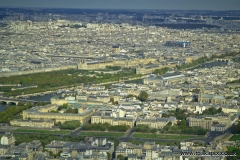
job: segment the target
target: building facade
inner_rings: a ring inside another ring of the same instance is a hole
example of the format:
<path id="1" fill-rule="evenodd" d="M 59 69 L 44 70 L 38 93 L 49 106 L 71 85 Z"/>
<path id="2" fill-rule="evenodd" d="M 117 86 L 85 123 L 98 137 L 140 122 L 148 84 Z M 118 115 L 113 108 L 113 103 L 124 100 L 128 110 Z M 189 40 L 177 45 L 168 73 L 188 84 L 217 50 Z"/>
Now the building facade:
<path id="1" fill-rule="evenodd" d="M 50 120 L 46 121 L 40 120 L 25 120 L 18 119 L 10 121 L 10 124 L 13 126 L 25 126 L 29 127 L 44 128 L 52 128 L 54 125 L 54 121 Z"/>
<path id="2" fill-rule="evenodd" d="M 83 124 L 87 123 L 91 118 L 91 117 L 95 111 L 94 109 L 88 109 L 78 110 L 83 112 L 78 113 L 52 113 L 48 111 L 52 111 L 53 107 L 53 105 L 47 105 L 45 106 L 41 106 L 32 108 L 28 110 L 23 111 L 22 117 L 23 115 L 23 120 L 31 119 L 32 120 L 36 120 L 49 121 L 51 120 L 55 122 L 60 122 L 65 123 L 63 122 L 68 121 L 77 120 Z"/>
<path id="3" fill-rule="evenodd" d="M 192 116 L 187 118 L 188 122 L 188 125 L 192 127 L 193 126 L 198 126 L 208 130 L 211 130 L 212 125 L 215 124 L 222 124 L 226 126 L 226 128 L 230 127 L 231 123 L 231 117 L 230 115 L 222 114 L 218 114 L 220 115 L 215 115 L 199 116 Z"/>

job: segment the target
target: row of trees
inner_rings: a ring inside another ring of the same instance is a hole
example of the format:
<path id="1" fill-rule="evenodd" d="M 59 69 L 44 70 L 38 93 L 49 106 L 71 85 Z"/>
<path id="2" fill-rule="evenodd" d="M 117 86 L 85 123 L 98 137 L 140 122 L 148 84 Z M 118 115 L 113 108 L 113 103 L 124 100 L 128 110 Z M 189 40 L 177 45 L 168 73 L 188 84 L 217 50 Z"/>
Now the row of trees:
<path id="1" fill-rule="evenodd" d="M 186 134 L 201 135 L 205 135 L 207 132 L 207 130 L 200 127 L 191 127 L 187 126 L 187 124 L 186 120 L 182 120 L 177 122 L 179 123 L 175 126 L 171 126 L 171 124 L 166 125 L 161 131 L 161 133 L 165 133 L 178 134 Z"/>
<path id="2" fill-rule="evenodd" d="M 164 128 L 159 131 L 162 133 L 179 134 L 186 134 L 201 135 L 205 135 L 207 132 L 208 131 L 200 127 L 190 127 L 186 125 L 186 120 L 181 120 L 183 121 L 179 121 L 177 125 L 173 126 L 172 127 L 172 122 L 169 122 Z M 147 125 L 139 124 L 141 125 L 137 125 L 134 129 L 135 132 L 150 133 L 156 133 L 157 131 L 157 129 L 153 128 L 151 128 Z"/>
<path id="3" fill-rule="evenodd" d="M 1 92 L 10 92 L 13 87 L 11 86 L 1 86 L 0 89 Z"/>
<path id="4" fill-rule="evenodd" d="M 30 108 L 34 106 L 30 103 L 25 104 L 20 106 L 11 106 L 5 110 L 1 112 L 0 113 L 0 123 L 8 123 L 12 120 L 16 118 L 20 118 L 19 116 L 22 111 Z"/>
<path id="5" fill-rule="evenodd" d="M 177 70 L 183 70 L 181 69 L 191 68 L 196 66 L 200 64 L 203 64 L 207 62 L 212 60 L 212 58 L 204 57 L 202 57 L 196 60 L 194 60 L 190 63 L 187 63 L 183 65 L 178 66 L 180 65 L 178 65 L 176 66 Z"/>
<path id="6" fill-rule="evenodd" d="M 216 58 L 223 58 L 230 57 L 234 57 L 240 54 L 235 52 L 231 52 L 229 53 L 218 55 L 213 55 L 210 57 L 202 57 L 196 60 L 194 60 L 190 63 L 189 63 L 179 66 L 177 64 L 176 68 L 177 66 L 177 70 L 183 70 L 181 69 L 191 68 L 196 66 L 200 64 L 203 64 L 210 61 L 214 60 Z"/>
<path id="7" fill-rule="evenodd" d="M 74 130 L 75 129 L 81 126 L 80 125 L 81 123 L 77 120 L 73 120 L 71 121 L 66 121 L 63 123 L 59 122 L 58 121 L 57 126 L 59 126 L 60 129 Z"/>
<path id="8" fill-rule="evenodd" d="M 184 120 L 191 114 L 189 113 L 188 112 L 186 109 L 175 108 L 177 109 L 174 111 L 171 110 L 166 113 L 164 113 L 163 112 L 162 117 L 166 117 L 167 118 L 171 116 L 175 116 L 178 120 Z"/>
<path id="9" fill-rule="evenodd" d="M 153 73 L 155 74 L 159 74 L 160 75 L 164 74 L 171 69 L 167 67 L 166 67 L 159 69 L 155 69 Z"/>
<path id="10" fill-rule="evenodd" d="M 206 130 L 200 127 L 188 127 L 182 128 L 178 126 L 166 126 L 161 130 L 160 131 L 161 133 L 168 134 L 185 134 L 200 135 L 204 135 L 208 132 Z"/>
<path id="11" fill-rule="evenodd" d="M 82 141 L 86 138 L 85 137 L 79 136 L 66 136 L 58 137 L 53 135 L 43 134 L 15 134 L 14 136 L 16 139 L 15 144 L 18 145 L 23 142 L 27 142 L 27 143 L 37 139 L 38 140 L 40 140 L 43 146 L 47 145 L 49 143 L 54 140 L 60 140 L 64 141 L 77 142 Z"/>
<path id="12" fill-rule="evenodd" d="M 108 123 L 102 123 L 104 124 L 100 123 L 96 123 L 92 124 L 85 125 L 81 128 L 84 130 L 88 130 L 101 131 L 113 131 L 122 132 L 126 132 L 130 127 L 131 126 L 125 125 L 121 125 L 113 126 Z"/>
<path id="13" fill-rule="evenodd" d="M 120 70 L 122 68 L 119 66 L 106 66 L 107 69 L 116 70 Z"/>
<path id="14" fill-rule="evenodd" d="M 156 133 L 157 131 L 157 129 L 153 128 L 153 129 L 148 126 L 149 125 L 140 124 L 138 125 L 134 128 L 135 133 L 136 132 L 147 133 Z"/>
<path id="15" fill-rule="evenodd" d="M 0 80 L 0 84 L 17 84 L 28 85 L 35 84 L 39 87 L 35 88 L 26 88 L 28 89 L 10 91 L 9 89 L 5 90 L 8 92 L 4 93 L 5 96 L 14 96 L 19 95 L 23 93 L 26 94 L 30 94 L 34 93 L 47 91 L 55 89 L 59 87 L 66 86 L 73 86 L 75 85 L 84 83 L 85 84 L 95 84 L 113 81 L 117 81 L 122 78 L 125 77 L 141 77 L 141 75 L 140 74 L 136 74 L 134 69 L 125 69 L 115 74 L 109 74 L 97 73 L 73 69 L 67 69 L 69 70 L 56 71 L 52 72 L 40 73 L 25 75 L 6 77 L 1 77 Z M 94 74 L 94 77 L 89 76 L 89 74 Z"/>
<path id="16" fill-rule="evenodd" d="M 217 114 L 222 112 L 222 108 L 220 108 L 216 109 L 215 107 L 211 107 L 207 109 L 202 112 L 203 115 L 212 115 Z"/>

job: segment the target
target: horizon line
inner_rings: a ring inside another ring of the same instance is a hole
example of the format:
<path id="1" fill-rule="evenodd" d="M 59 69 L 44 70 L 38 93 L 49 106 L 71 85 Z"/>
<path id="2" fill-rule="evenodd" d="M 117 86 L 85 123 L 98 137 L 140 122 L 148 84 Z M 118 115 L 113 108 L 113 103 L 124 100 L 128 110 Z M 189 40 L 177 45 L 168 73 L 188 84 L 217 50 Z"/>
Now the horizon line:
<path id="1" fill-rule="evenodd" d="M 122 8 L 77 8 L 69 7 L 65 8 L 59 7 L 29 7 L 25 6 L 27 7 L 19 6 L 0 6 L 0 8 L 4 8 L 8 9 L 6 8 L 17 9 L 81 9 L 98 10 L 154 10 L 159 11 L 157 10 L 166 11 L 174 11 L 172 10 L 179 11 L 240 11 L 240 10 L 232 10 L 228 9 L 224 10 L 220 9 L 221 10 L 213 9 L 205 9 L 207 10 L 201 9 L 156 9 L 150 8 L 144 9 L 128 8 L 130 9 Z"/>

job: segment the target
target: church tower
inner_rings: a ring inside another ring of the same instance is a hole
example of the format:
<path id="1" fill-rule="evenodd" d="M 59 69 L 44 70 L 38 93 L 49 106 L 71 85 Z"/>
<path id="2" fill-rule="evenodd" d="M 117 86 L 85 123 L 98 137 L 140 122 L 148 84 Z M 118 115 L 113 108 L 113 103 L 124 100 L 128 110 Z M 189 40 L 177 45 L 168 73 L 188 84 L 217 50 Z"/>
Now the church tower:
<path id="1" fill-rule="evenodd" d="M 83 59 L 83 61 L 82 59 L 78 65 L 78 69 L 88 69 L 88 67 L 87 63 L 85 59 Z"/>

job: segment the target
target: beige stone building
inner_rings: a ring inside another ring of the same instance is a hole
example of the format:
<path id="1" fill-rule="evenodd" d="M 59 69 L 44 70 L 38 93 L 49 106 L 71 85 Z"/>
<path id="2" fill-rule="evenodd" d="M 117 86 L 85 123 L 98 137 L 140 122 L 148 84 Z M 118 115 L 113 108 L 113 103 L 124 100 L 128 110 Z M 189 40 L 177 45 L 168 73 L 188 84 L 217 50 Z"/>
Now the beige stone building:
<path id="1" fill-rule="evenodd" d="M 89 121 L 91 117 L 95 111 L 94 109 L 89 109 L 85 108 L 81 109 L 78 109 L 79 113 L 76 114 L 72 113 L 52 113 L 49 111 L 55 110 L 58 108 L 57 105 L 51 105 L 53 104 L 49 105 L 37 107 L 32 108 L 28 110 L 23 111 L 22 117 L 23 115 L 23 120 L 31 119 L 32 120 L 38 120 L 47 121 L 52 120 L 56 122 L 62 122 L 76 120 L 80 121 L 83 124 Z"/>
<path id="2" fill-rule="evenodd" d="M 113 66 L 130 67 L 134 67 L 139 65 L 140 64 L 148 64 L 150 62 L 154 62 L 157 60 L 154 58 L 147 58 L 143 59 L 137 58 L 135 58 L 130 60 L 128 59 L 123 59 L 103 61 L 102 62 L 98 61 L 94 62 L 87 62 L 84 60 L 78 64 L 78 69 L 89 69 L 89 70 L 102 68 L 106 68 L 106 66 Z"/>
<path id="3" fill-rule="evenodd" d="M 198 97 L 198 101 L 201 103 L 205 103 L 220 104 L 226 104 L 226 100 L 223 96 L 219 95 L 204 94 L 204 89 L 202 88 L 200 88 L 200 92 Z"/>
<path id="4" fill-rule="evenodd" d="M 60 97 L 55 96 L 50 99 L 51 103 L 51 104 L 60 105 L 66 104 L 69 102 L 67 100 L 59 98 Z"/>
<path id="5" fill-rule="evenodd" d="M 239 112 L 239 109 L 237 108 L 230 107 L 232 108 L 228 107 L 220 107 L 222 108 L 222 112 L 227 113 L 235 113 Z"/>
<path id="6" fill-rule="evenodd" d="M 102 95 L 78 95 L 77 94 L 76 99 L 72 100 L 68 100 L 68 96 L 67 98 L 63 98 L 56 96 L 52 98 L 51 99 L 51 104 L 59 105 L 68 104 L 74 103 L 89 104 L 99 104 L 108 103 L 110 100 L 110 96 L 106 95 L 108 96 Z"/>
<path id="7" fill-rule="evenodd" d="M 18 120 L 14 120 L 10 121 L 10 124 L 13 126 L 25 126 L 29 127 L 44 128 L 52 128 L 54 125 L 54 121 L 50 120 L 42 121 L 44 120 L 26 120 L 16 119 Z"/>
<path id="8" fill-rule="evenodd" d="M 117 148 L 116 151 L 116 158 L 119 155 L 121 155 L 125 157 L 126 157 L 130 154 L 135 154 L 139 157 L 142 156 L 143 150 L 142 152 L 143 146 L 141 145 L 136 145 L 126 142 L 121 142 Z"/>
<path id="9" fill-rule="evenodd" d="M 45 149 L 49 151 L 51 151 L 55 154 L 56 154 L 61 151 L 62 151 L 61 157 L 63 157 L 60 159 L 66 158 L 70 158 L 75 159 L 73 158 L 80 159 L 76 157 L 78 156 L 76 155 L 81 155 L 83 159 L 92 159 L 96 160 L 100 159 L 99 156 L 100 155 L 104 152 L 106 153 L 106 152 L 110 153 L 111 156 L 114 151 L 114 143 L 113 143 L 105 138 L 99 138 L 87 137 L 84 141 L 76 142 L 59 141 L 55 141 L 55 140 L 45 146 Z"/>
<path id="10" fill-rule="evenodd" d="M 3 155 L 1 156 L 5 155 L 9 148 L 8 146 L 4 145 L 0 145 L 0 155 Z"/>
<path id="11" fill-rule="evenodd" d="M 135 120 L 133 118 L 123 117 L 119 117 L 117 118 L 108 116 L 94 115 L 93 115 L 91 119 L 91 123 L 108 123 L 115 126 L 116 125 L 130 125 L 128 126 L 133 127 L 134 125 Z"/>
<path id="12" fill-rule="evenodd" d="M 94 114 L 91 119 L 91 123 L 108 123 L 115 126 L 116 125 L 130 125 L 128 126 L 133 127 L 135 122 L 136 116 L 137 115 L 133 113 L 129 113 L 129 114 L 127 117 L 125 110 L 121 109 L 114 109 L 106 108 L 102 108 L 102 109 Z"/>
<path id="13" fill-rule="evenodd" d="M 227 129 L 226 126 L 227 125 L 221 124 L 212 124 L 211 129 L 211 131 L 225 131 Z"/>
<path id="14" fill-rule="evenodd" d="M 220 114 L 218 115 L 211 115 L 199 116 L 195 116 L 189 117 L 187 118 L 189 126 L 199 126 L 205 129 L 210 130 L 211 130 L 211 126 L 214 124 L 222 124 L 226 126 L 227 129 L 230 126 L 231 122 L 231 116 L 229 115 L 224 114 Z"/>
<path id="15" fill-rule="evenodd" d="M 166 126 L 168 122 L 172 122 L 172 124 L 176 123 L 176 117 L 172 117 L 166 118 L 154 117 L 154 116 L 150 118 L 138 118 L 136 121 L 136 125 L 141 125 L 139 124 L 147 125 L 151 128 L 161 129 L 165 126 Z"/>

